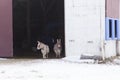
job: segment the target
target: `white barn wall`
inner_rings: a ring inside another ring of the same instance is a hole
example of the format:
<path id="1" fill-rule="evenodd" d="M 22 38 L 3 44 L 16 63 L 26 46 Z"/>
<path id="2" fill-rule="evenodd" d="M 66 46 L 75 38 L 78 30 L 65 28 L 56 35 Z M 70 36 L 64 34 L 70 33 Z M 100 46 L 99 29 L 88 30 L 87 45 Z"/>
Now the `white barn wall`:
<path id="1" fill-rule="evenodd" d="M 110 40 L 106 41 L 105 45 L 106 43 L 105 48 L 105 57 L 108 58 L 114 56 L 116 56 L 116 42 L 117 41 L 113 40 L 108 41 Z"/>
<path id="2" fill-rule="evenodd" d="M 102 55 L 101 52 L 101 42 L 104 42 L 105 37 L 104 32 L 105 34 L 105 0 L 65 0 L 65 34 L 66 56 L 80 56 L 82 54 L 89 54 L 98 55 Z"/>

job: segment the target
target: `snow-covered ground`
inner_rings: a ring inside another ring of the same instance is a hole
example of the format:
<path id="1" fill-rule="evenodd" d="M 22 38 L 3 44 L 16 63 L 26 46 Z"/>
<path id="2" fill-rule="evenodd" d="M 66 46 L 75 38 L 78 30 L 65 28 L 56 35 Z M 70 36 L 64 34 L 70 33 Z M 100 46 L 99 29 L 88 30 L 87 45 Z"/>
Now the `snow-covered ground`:
<path id="1" fill-rule="evenodd" d="M 120 65 L 106 64 L 94 64 L 80 63 L 76 63 L 72 62 L 62 59 L 29 59 L 0 59 L 0 80 L 120 80 Z"/>

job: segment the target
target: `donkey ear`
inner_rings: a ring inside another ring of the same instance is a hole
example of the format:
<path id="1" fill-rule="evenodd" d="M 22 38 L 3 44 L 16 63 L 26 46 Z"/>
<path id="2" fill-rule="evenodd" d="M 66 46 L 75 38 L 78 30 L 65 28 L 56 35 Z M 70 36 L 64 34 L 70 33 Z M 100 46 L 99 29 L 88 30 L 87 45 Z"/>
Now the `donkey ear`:
<path id="1" fill-rule="evenodd" d="M 40 41 L 37 41 L 37 43 L 40 43 Z"/>
<path id="2" fill-rule="evenodd" d="M 53 44 L 54 43 L 54 39 L 52 39 Z"/>
<path id="3" fill-rule="evenodd" d="M 61 42 L 61 39 L 57 39 L 57 42 Z"/>
<path id="4" fill-rule="evenodd" d="M 61 39 L 58 40 L 61 42 Z"/>
<path id="5" fill-rule="evenodd" d="M 57 42 L 59 42 L 59 39 L 57 39 Z"/>

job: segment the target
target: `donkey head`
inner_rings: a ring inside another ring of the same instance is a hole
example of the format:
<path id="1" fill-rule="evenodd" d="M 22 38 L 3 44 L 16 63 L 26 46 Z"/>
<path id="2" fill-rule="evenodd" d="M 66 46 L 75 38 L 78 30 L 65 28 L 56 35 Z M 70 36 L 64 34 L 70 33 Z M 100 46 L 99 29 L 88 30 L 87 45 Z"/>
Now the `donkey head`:
<path id="1" fill-rule="evenodd" d="M 61 39 L 57 39 L 57 43 L 58 47 L 61 47 Z"/>
<path id="2" fill-rule="evenodd" d="M 57 39 L 57 43 L 61 43 L 61 39 Z"/>
<path id="3" fill-rule="evenodd" d="M 41 48 L 41 42 L 39 41 L 37 41 L 37 49 L 40 50 Z"/>

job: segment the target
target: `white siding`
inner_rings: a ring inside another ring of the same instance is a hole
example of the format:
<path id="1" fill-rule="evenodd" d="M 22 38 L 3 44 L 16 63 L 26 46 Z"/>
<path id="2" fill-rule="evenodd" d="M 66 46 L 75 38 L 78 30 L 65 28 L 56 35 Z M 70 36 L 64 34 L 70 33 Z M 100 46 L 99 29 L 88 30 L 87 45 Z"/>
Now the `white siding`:
<path id="1" fill-rule="evenodd" d="M 105 0 L 65 0 L 65 37 L 66 37 L 65 41 L 66 45 L 66 56 L 80 56 L 82 54 L 88 54 L 99 55 L 103 55 L 100 53 L 101 41 L 104 41 L 105 34 L 104 36 L 105 30 Z"/>
<path id="2" fill-rule="evenodd" d="M 110 41 L 106 41 L 105 50 L 105 57 L 108 58 L 112 56 L 116 56 L 116 41 L 114 40 L 115 41 L 111 40 Z"/>

